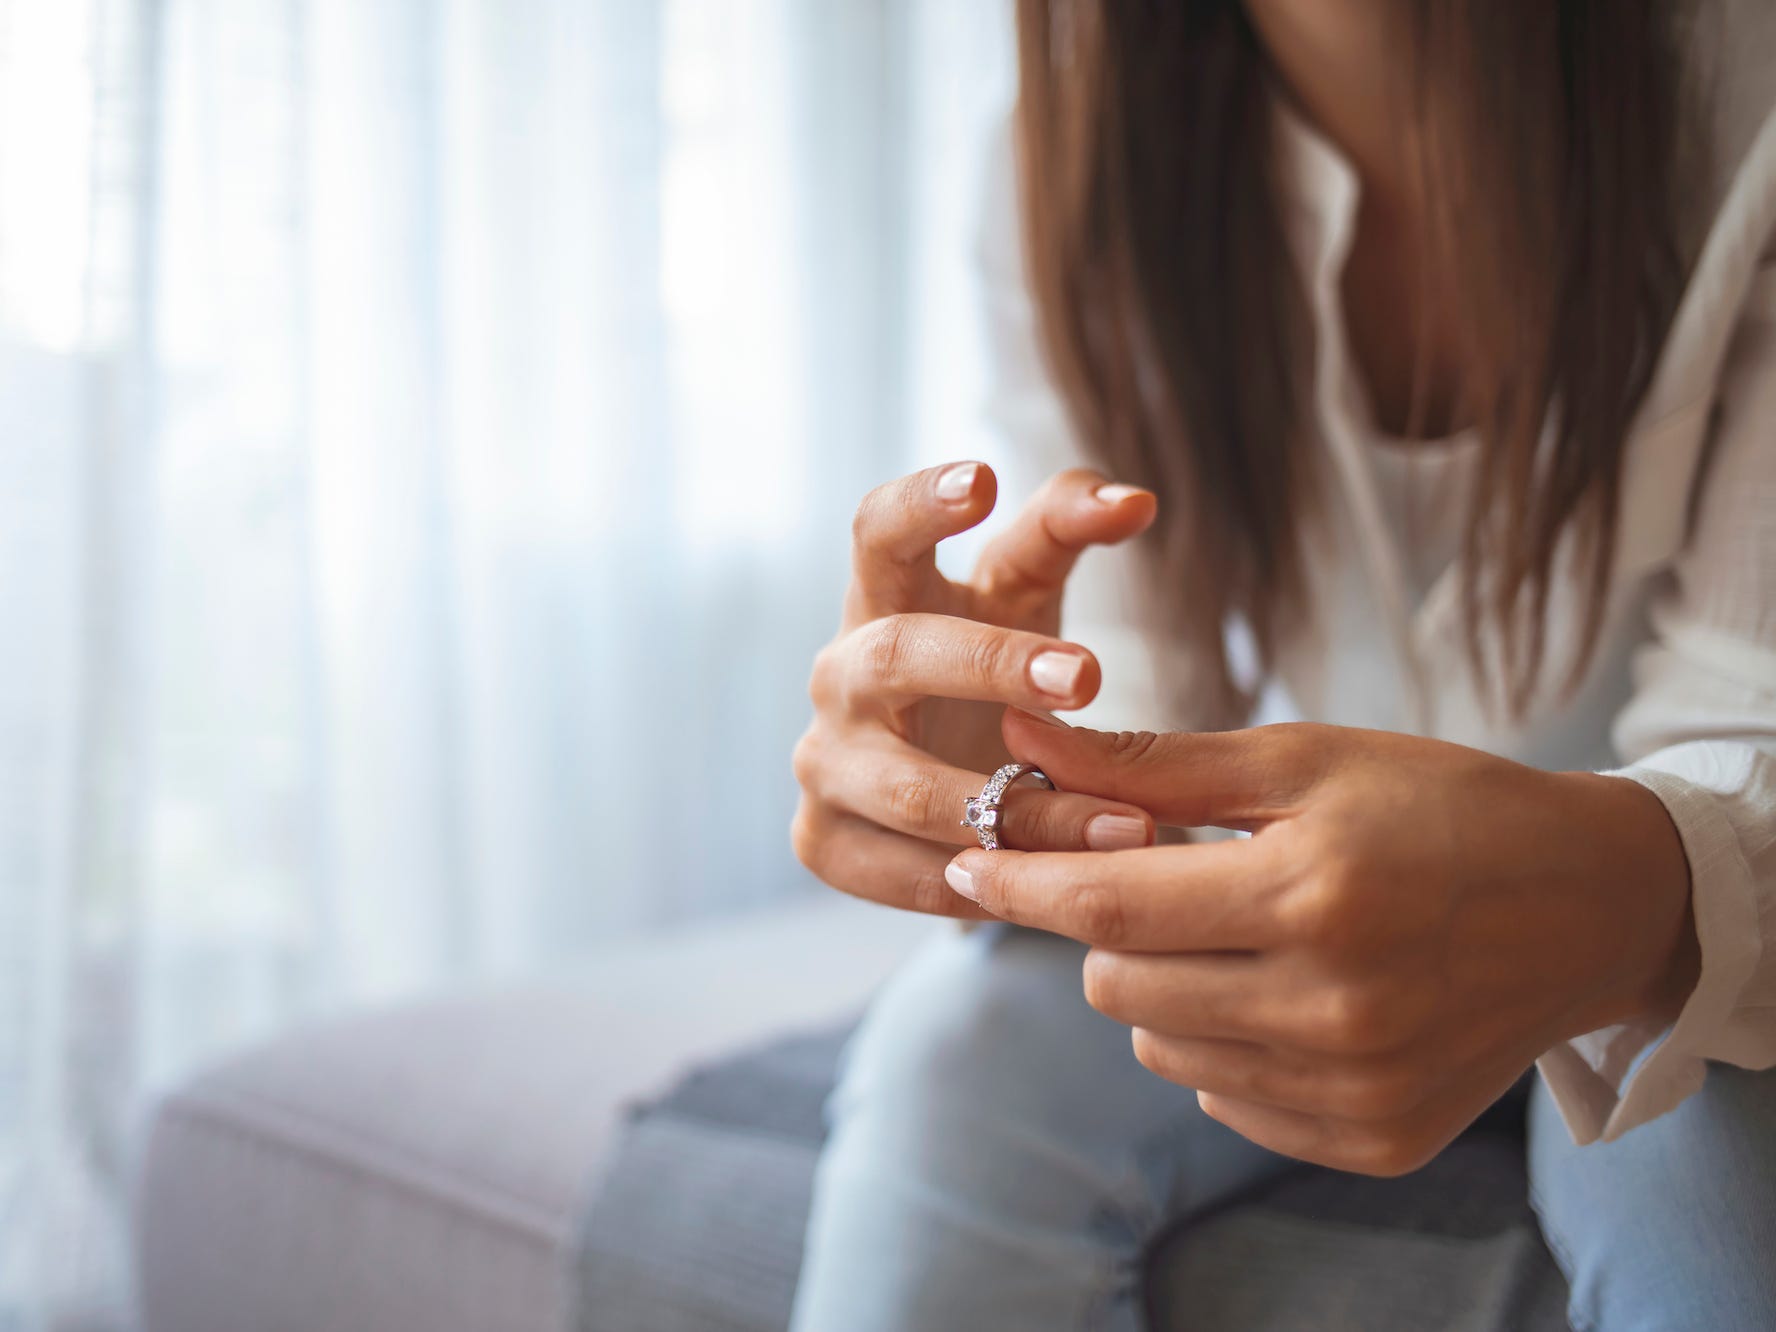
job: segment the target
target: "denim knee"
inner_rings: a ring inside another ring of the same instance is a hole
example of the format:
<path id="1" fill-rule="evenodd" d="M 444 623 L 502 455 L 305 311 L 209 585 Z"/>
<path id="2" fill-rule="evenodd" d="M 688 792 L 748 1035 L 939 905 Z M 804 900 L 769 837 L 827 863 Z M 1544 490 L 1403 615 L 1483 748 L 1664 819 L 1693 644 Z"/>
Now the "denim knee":
<path id="1" fill-rule="evenodd" d="M 1135 1066 L 1126 1032 L 1088 1007 L 1078 979 L 1086 949 L 1071 941 L 1014 927 L 991 925 L 933 940 L 877 997 L 850 1043 L 828 1113 L 834 1122 L 865 1118 L 898 1139 L 936 1132 L 940 1139 L 915 1145 L 944 1154 L 959 1125 L 968 1127 L 969 1151 L 981 1152 L 998 1131 L 1013 1124 L 1051 1134 L 1074 1132 L 1092 1120 L 1101 1100 L 1079 1085 L 1076 1064 Z"/>
<path id="2" fill-rule="evenodd" d="M 1711 1064 L 1704 1087 L 1667 1115 L 1631 1130 L 1614 1142 L 1575 1147 L 1544 1084 L 1537 1083 L 1530 1105 L 1529 1159 L 1532 1197 L 1543 1231 L 1572 1288 L 1568 1319 L 1581 1332 L 1628 1332 L 1707 1327 L 1722 1332 L 1776 1327 L 1776 1113 L 1776 1074 Z"/>

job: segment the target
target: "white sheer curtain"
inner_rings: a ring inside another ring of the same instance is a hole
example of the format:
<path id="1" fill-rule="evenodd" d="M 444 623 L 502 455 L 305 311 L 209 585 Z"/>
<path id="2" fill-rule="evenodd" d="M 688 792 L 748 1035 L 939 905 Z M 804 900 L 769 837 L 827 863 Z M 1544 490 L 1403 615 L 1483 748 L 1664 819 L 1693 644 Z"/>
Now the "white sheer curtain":
<path id="1" fill-rule="evenodd" d="M 965 266 L 974 163 L 1007 84 L 1003 13 L 986 0 L 0 0 L 0 1329 L 106 1327 L 127 1323 L 118 1218 L 142 1099 L 216 1052 L 315 1013 L 448 982 L 565 965 L 591 943 L 809 889 L 785 842 L 794 793 L 786 755 L 805 718 L 806 664 L 835 617 L 851 507 L 866 487 L 927 458 L 977 453 Z"/>

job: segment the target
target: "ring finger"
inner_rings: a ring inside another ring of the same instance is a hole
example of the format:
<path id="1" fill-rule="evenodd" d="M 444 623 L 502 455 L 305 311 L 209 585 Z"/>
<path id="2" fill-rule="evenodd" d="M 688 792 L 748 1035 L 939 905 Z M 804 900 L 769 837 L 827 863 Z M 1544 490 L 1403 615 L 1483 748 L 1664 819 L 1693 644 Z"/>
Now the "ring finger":
<path id="1" fill-rule="evenodd" d="M 886 736 L 878 742 L 848 746 L 831 761 L 810 765 L 820 797 L 852 813 L 892 830 L 951 847 L 973 845 L 977 837 L 960 822 L 967 799 L 978 795 L 988 778 L 944 763 L 897 737 Z M 1007 791 L 1001 806 L 999 836 L 1003 845 L 1020 850 L 1113 850 L 1147 845 L 1154 839 L 1154 820 L 1138 807 L 1073 793 L 1043 791 L 1020 783 Z"/>
<path id="2" fill-rule="evenodd" d="M 952 891 L 942 876 L 950 855 L 946 849 L 897 832 L 893 832 L 839 810 L 808 801 L 798 815 L 798 853 L 804 864 L 823 882 L 846 893 L 897 908 L 927 914 L 977 920 L 992 919 L 989 913 Z"/>

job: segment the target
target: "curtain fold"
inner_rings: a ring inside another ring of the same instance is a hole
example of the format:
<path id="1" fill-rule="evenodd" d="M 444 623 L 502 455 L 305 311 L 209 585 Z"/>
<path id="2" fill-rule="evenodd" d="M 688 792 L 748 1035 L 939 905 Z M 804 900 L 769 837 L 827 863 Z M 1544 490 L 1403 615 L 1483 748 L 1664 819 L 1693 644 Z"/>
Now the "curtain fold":
<path id="1" fill-rule="evenodd" d="M 787 756 L 807 717 L 807 665 L 836 622 L 851 512 L 864 489 L 923 461 L 980 452 L 965 294 L 972 163 L 1004 96 L 1006 57 L 998 0 L 100 0 L 66 5 L 0 0 L 0 1329 L 127 1327 L 125 1204 L 132 1133 L 153 1094 L 215 1055 L 311 1016 L 444 984 L 564 967 L 612 939 L 815 890 L 786 845 L 795 793 Z"/>

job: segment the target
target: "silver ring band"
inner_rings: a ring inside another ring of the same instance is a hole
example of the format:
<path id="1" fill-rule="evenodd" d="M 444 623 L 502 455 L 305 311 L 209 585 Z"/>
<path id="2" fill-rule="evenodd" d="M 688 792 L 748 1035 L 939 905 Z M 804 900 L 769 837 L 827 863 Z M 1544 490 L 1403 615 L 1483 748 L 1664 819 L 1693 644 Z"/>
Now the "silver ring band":
<path id="1" fill-rule="evenodd" d="M 1026 777 L 1042 789 L 1055 790 L 1054 784 L 1040 769 L 1031 764 L 1013 763 L 1000 767 L 987 782 L 979 795 L 967 799 L 961 825 L 973 829 L 982 847 L 988 850 L 1000 849 L 997 833 L 1002 799 L 1006 791 L 1014 782 Z"/>

